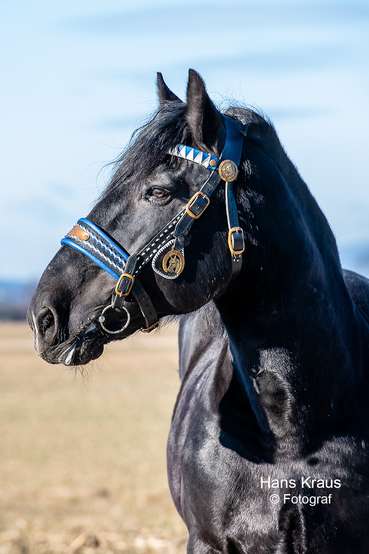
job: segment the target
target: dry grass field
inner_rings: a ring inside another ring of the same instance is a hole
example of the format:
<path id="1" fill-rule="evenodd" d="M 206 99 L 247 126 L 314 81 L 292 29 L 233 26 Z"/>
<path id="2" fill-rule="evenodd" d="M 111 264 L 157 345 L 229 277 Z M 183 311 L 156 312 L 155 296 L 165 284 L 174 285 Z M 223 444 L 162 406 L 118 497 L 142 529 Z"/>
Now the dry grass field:
<path id="1" fill-rule="evenodd" d="M 108 346 L 102 358 L 90 365 L 83 375 L 59 366 L 49 366 L 34 354 L 30 332 L 25 325 L 0 325 L 0 554 L 74 554 L 145 553 L 177 554 L 185 551 L 185 530 L 172 504 L 167 485 L 165 451 L 171 413 L 178 387 L 176 329 L 171 327 L 149 336 L 139 334 L 124 342 Z"/>

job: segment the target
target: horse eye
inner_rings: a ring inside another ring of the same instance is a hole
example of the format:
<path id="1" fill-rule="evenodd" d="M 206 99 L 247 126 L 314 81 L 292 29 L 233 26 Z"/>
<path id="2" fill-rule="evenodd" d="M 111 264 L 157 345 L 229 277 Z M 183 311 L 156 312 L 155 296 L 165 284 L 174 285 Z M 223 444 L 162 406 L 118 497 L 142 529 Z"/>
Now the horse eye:
<path id="1" fill-rule="evenodd" d="M 147 194 L 150 200 L 156 200 L 160 202 L 167 201 L 171 198 L 171 193 L 166 189 L 159 187 L 153 187 L 151 188 L 150 188 Z"/>

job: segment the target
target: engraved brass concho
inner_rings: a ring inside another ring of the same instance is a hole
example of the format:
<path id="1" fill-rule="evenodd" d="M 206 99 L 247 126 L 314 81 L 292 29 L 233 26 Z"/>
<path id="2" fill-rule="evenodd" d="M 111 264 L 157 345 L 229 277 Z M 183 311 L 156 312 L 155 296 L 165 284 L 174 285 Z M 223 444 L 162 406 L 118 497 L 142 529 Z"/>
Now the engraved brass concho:
<path id="1" fill-rule="evenodd" d="M 181 251 L 174 249 L 170 249 L 164 256 L 162 260 L 162 269 L 166 274 L 171 275 L 179 276 L 182 272 L 184 268 L 185 264 L 185 260 L 183 255 Z"/>
<path id="2" fill-rule="evenodd" d="M 238 175 L 238 168 L 236 164 L 231 160 L 223 160 L 220 164 L 218 170 L 220 176 L 222 180 L 227 182 L 231 182 L 236 180 Z"/>
<path id="3" fill-rule="evenodd" d="M 79 225 L 74 225 L 74 227 L 68 232 L 67 236 L 71 238 L 77 239 L 81 241 L 86 241 L 90 238 L 90 234 L 84 229 Z"/>

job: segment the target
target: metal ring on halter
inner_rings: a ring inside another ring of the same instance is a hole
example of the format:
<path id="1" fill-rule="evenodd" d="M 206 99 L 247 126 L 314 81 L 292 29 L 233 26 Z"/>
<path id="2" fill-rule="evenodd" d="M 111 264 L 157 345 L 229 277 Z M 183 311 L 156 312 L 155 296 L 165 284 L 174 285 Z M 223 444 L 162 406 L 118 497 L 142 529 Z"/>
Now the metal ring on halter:
<path id="1" fill-rule="evenodd" d="M 128 326 L 130 322 L 130 314 L 127 309 L 123 306 L 119 308 L 117 308 L 111 305 L 107 305 L 103 310 L 98 320 L 101 327 L 106 333 L 111 334 L 118 334 L 124 331 Z M 117 313 L 119 312 L 123 314 L 126 318 L 125 324 L 115 330 L 109 329 L 106 325 L 106 313 L 111 310 Z"/>

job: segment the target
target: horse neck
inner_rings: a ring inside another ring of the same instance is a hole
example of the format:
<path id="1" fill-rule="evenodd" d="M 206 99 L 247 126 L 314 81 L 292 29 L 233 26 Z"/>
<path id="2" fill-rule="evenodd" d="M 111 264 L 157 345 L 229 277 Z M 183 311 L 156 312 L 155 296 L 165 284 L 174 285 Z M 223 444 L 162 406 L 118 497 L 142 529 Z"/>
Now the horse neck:
<path id="1" fill-rule="evenodd" d="M 247 232 L 248 242 L 241 275 L 216 303 L 229 336 L 235 372 L 249 399 L 261 430 L 267 433 L 271 431 L 282 449 L 286 440 L 290 446 L 293 437 L 301 441 L 302 434 L 306 437 L 349 424 L 352 414 L 347 407 L 355 396 L 355 390 L 360 380 L 359 364 L 356 357 L 358 339 L 352 302 L 344 283 L 334 237 L 324 216 L 291 164 L 284 168 L 258 146 L 249 144 L 247 167 L 252 167 L 251 174 L 241 187 L 240 218 Z"/>

